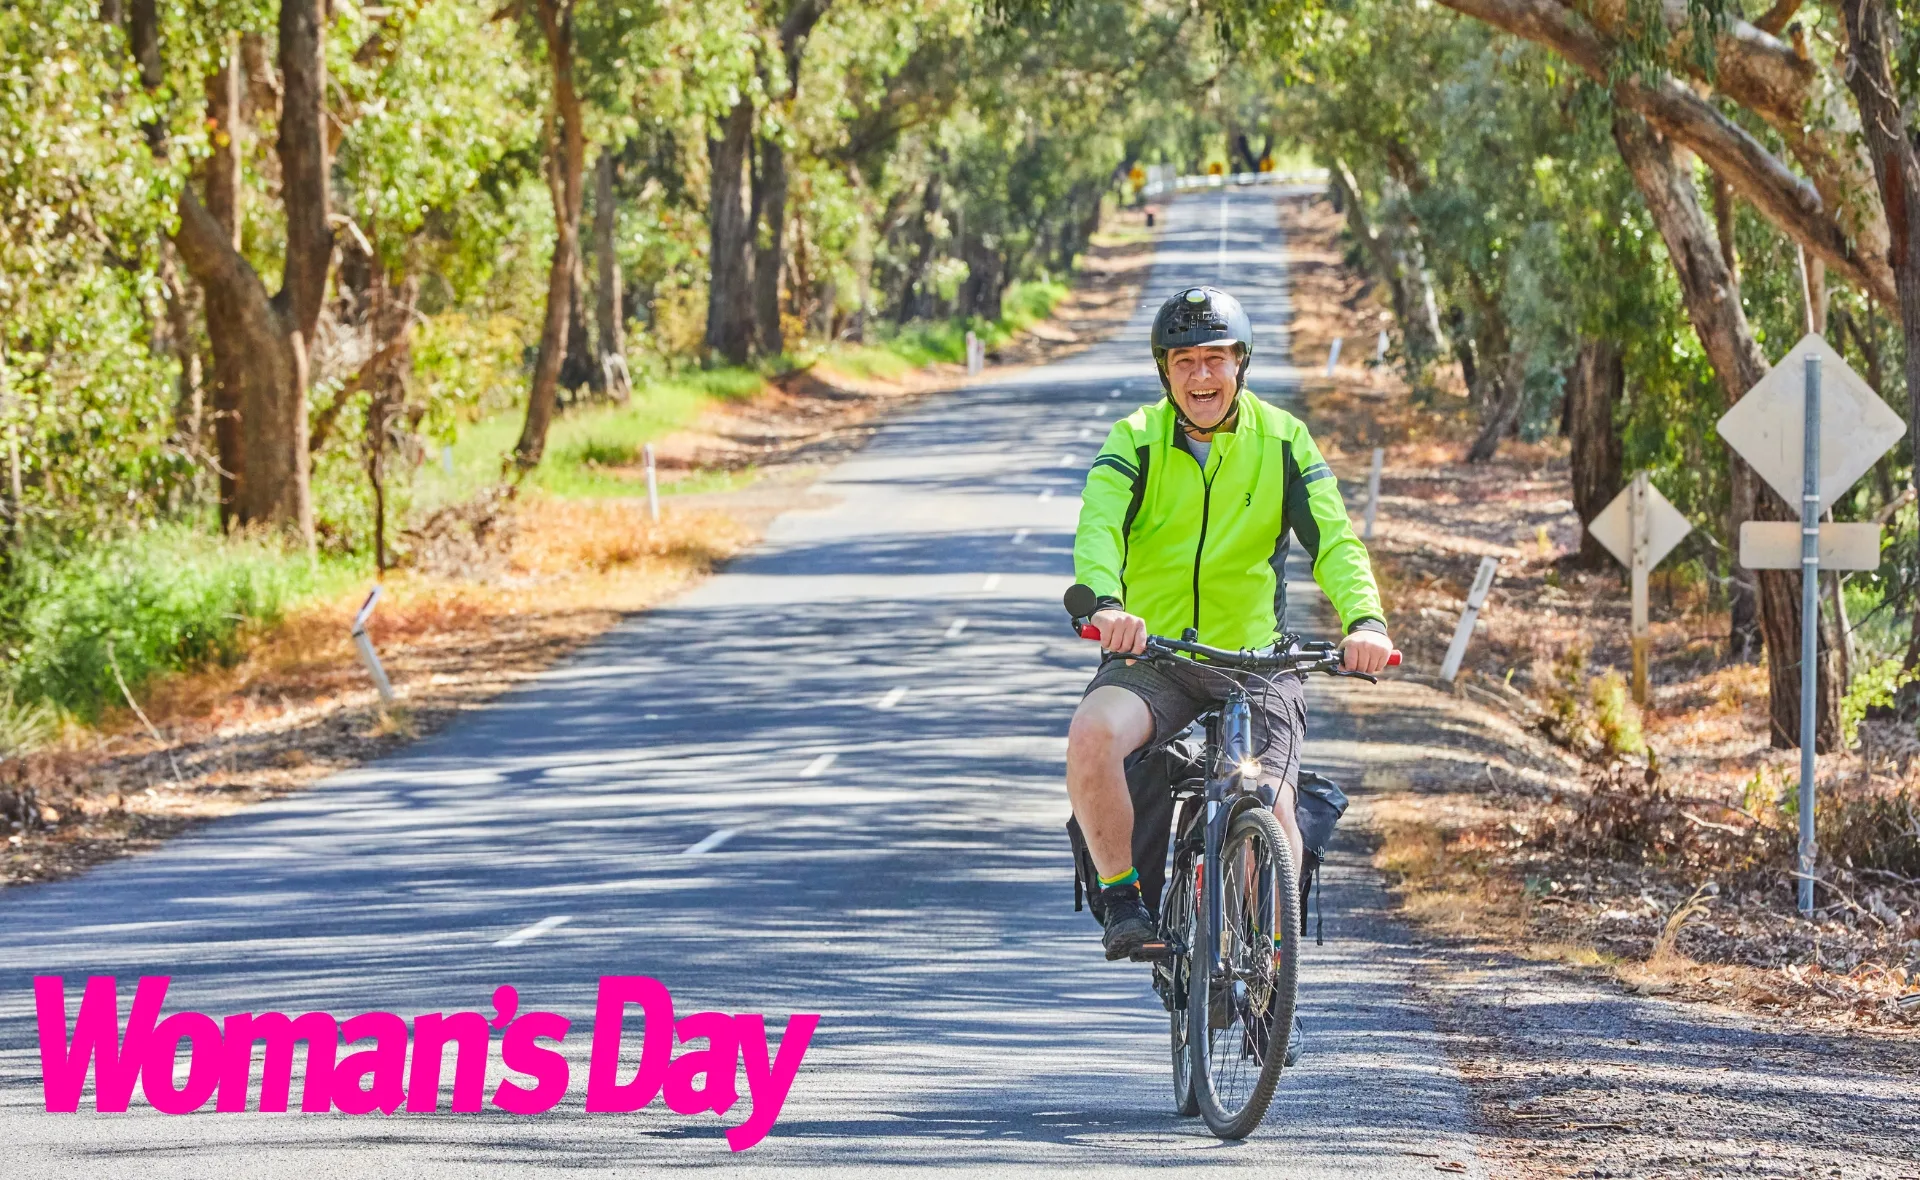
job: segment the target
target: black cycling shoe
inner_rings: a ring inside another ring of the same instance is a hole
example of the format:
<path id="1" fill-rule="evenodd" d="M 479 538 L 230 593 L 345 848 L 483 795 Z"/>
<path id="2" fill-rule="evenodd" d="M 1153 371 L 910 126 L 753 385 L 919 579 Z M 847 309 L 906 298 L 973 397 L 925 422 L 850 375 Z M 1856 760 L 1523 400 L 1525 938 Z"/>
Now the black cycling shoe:
<path id="1" fill-rule="evenodd" d="M 1126 959 L 1159 940 L 1154 921 L 1144 905 L 1137 882 L 1101 889 L 1101 901 L 1105 916 L 1103 940 L 1106 959 L 1110 961 Z"/>
<path id="2" fill-rule="evenodd" d="M 1284 1067 L 1294 1067 L 1302 1056 L 1304 1045 L 1303 1025 L 1300 1018 L 1296 1013 L 1293 1018 L 1284 1058 Z"/>

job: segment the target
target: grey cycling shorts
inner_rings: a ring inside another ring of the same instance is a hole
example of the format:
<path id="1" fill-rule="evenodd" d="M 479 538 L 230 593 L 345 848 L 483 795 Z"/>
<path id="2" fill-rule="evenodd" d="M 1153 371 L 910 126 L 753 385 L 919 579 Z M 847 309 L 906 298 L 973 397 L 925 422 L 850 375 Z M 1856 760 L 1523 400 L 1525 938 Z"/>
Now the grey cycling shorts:
<path id="1" fill-rule="evenodd" d="M 1285 675 L 1266 678 L 1247 676 L 1230 678 L 1193 660 L 1181 658 L 1129 662 L 1123 657 L 1106 657 L 1085 691 L 1111 685 L 1130 691 L 1147 705 L 1154 725 L 1150 744 L 1162 743 L 1183 731 L 1201 714 L 1221 705 L 1234 680 L 1243 682 L 1248 692 L 1256 755 L 1264 766 L 1263 781 L 1292 784 L 1296 781 L 1306 723 L 1303 681 L 1297 676 Z"/>

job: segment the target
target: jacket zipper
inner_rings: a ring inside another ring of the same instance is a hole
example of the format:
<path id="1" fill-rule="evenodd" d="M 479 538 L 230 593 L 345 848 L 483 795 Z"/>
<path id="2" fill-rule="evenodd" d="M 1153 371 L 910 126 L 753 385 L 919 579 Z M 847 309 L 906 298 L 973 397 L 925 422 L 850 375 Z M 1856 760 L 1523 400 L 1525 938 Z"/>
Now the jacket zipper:
<path id="1" fill-rule="evenodd" d="M 1204 551 L 1210 508 L 1211 477 L 1207 476 L 1203 464 L 1201 470 L 1203 481 L 1203 507 L 1199 533 L 1199 539 L 1196 549 L 1192 582 L 1193 602 L 1192 626 L 1197 633 L 1200 619 L 1200 579 L 1202 558 Z"/>

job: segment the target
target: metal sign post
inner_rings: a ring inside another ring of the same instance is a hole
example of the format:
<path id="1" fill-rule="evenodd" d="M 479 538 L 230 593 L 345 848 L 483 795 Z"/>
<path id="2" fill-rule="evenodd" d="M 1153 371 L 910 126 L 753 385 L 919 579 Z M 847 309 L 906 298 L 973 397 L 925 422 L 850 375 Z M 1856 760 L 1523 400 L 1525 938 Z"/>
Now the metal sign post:
<path id="1" fill-rule="evenodd" d="M 1785 501 L 1800 497 L 1799 545 L 1794 546 L 1794 522 L 1747 521 L 1740 526 L 1739 563 L 1749 569 L 1798 569 L 1802 570 L 1801 709 L 1800 839 L 1796 871 L 1799 911 L 1812 915 L 1817 851 L 1814 817 L 1819 591 L 1819 570 L 1870 569 L 1879 566 L 1879 523 L 1871 522 L 1819 523 L 1821 503 L 1835 503 L 1906 432 L 1906 423 L 1818 333 L 1808 333 L 1717 422 L 1717 431 Z"/>
<path id="2" fill-rule="evenodd" d="M 1804 916 L 1811 916 L 1814 906 L 1814 876 L 1816 845 L 1814 814 L 1817 668 L 1819 603 L 1820 425 L 1821 357 L 1811 351 L 1805 358 L 1803 489 L 1801 500 L 1802 568 L 1801 686 L 1800 719 L 1801 769 L 1800 773 L 1799 909 Z"/>

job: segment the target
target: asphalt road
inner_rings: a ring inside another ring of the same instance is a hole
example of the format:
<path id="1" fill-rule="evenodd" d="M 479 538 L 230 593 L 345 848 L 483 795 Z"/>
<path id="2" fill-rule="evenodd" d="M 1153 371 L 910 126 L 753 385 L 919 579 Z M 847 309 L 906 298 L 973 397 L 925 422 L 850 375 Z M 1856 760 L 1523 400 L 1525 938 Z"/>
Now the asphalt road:
<path id="1" fill-rule="evenodd" d="M 761 547 L 674 604 L 629 621 L 540 680 L 396 756 L 69 882 L 0 894 L 0 1172 L 11 1176 L 482 1175 L 641 1173 L 691 1167 L 844 1174 L 918 1166 L 994 1176 L 1097 1167 L 1102 1176 L 1185 1167 L 1264 1176 L 1431 1176 L 1447 1160 L 1477 1173 L 1464 1090 L 1406 984 L 1410 951 L 1361 855 L 1343 847 L 1328 877 L 1326 946 L 1313 948 L 1302 978 L 1309 1056 L 1286 1075 L 1266 1125 L 1246 1143 L 1226 1145 L 1171 1112 L 1166 1022 L 1141 966 L 1103 962 L 1091 918 L 1073 911 L 1062 777 L 1065 724 L 1097 657 L 1067 633 L 1061 613 L 1079 486 L 1111 419 L 1160 394 L 1143 342 L 1154 305 L 1181 284 L 1218 281 L 1242 296 L 1257 327 L 1254 388 L 1287 399 L 1285 271 L 1270 189 L 1199 193 L 1173 203 L 1147 296 L 1125 333 L 1074 358 L 925 402 L 820 481 L 833 506 L 789 512 Z M 496 985 L 516 984 L 523 1005 L 570 1015 L 571 1093 L 548 1115 L 196 1115 L 43 1113 L 29 975 L 64 973 L 74 1004 L 83 975 L 149 973 L 173 976 L 167 1011 L 487 1012 Z M 771 1138 L 736 1156 L 721 1137 L 747 1105 L 724 1117 L 581 1112 L 595 987 L 601 974 L 651 974 L 672 988 L 678 1010 L 821 1015 L 818 1033 Z M 1306 763 L 1351 783 L 1358 749 L 1322 699 Z M 1296 623 L 1329 629 L 1328 612 L 1296 562 Z"/>

